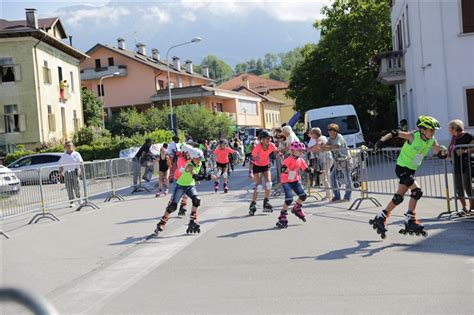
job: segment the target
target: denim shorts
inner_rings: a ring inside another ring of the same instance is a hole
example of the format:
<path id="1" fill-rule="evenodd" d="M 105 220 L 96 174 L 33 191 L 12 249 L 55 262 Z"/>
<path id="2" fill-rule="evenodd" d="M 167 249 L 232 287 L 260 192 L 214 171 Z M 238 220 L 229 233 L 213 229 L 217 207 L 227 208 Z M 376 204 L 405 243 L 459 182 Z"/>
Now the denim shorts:
<path id="1" fill-rule="evenodd" d="M 285 200 L 292 200 L 293 198 L 293 190 L 297 196 L 305 195 L 305 193 L 304 189 L 299 181 L 295 181 L 297 182 L 291 182 L 283 183 L 282 186 L 284 190 L 285 194 Z"/>
<path id="2" fill-rule="evenodd" d="M 196 196 L 197 196 L 197 191 L 195 187 L 196 186 L 182 186 L 178 184 L 176 184 L 171 201 L 177 204 L 185 193 L 190 199 L 191 199 Z"/>

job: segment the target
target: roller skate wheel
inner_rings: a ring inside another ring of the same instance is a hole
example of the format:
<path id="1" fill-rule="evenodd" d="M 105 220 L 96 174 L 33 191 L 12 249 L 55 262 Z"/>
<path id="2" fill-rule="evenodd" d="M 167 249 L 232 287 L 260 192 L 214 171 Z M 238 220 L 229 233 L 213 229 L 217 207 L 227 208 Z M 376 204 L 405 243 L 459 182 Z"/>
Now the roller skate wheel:
<path id="1" fill-rule="evenodd" d="M 381 238 L 384 239 L 386 238 L 386 234 L 385 233 L 381 233 Z"/>
<path id="2" fill-rule="evenodd" d="M 304 222 L 306 222 L 306 218 L 304 217 L 300 219 Z"/>
<path id="3" fill-rule="evenodd" d="M 416 231 L 417 232 L 414 232 L 416 236 L 420 236 L 420 232 Z"/>
<path id="4" fill-rule="evenodd" d="M 408 232 L 411 237 L 414 233 L 413 231 L 412 231 L 410 231 Z"/>
<path id="5" fill-rule="evenodd" d="M 423 237 L 427 237 L 428 235 L 428 233 L 424 231 L 422 231 L 420 232 Z"/>
<path id="6" fill-rule="evenodd" d="M 406 233 L 407 232 L 403 229 L 401 229 L 400 228 L 399 233 L 405 235 Z"/>

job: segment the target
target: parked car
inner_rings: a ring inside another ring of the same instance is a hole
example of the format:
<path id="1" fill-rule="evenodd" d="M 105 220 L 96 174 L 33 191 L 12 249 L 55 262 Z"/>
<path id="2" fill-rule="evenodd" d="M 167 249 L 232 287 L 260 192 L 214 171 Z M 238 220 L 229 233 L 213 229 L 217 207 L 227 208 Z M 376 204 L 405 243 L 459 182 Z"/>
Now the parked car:
<path id="1" fill-rule="evenodd" d="M 2 195 L 9 194 L 7 195 L 17 194 L 20 190 L 21 184 L 19 179 L 15 174 L 15 173 L 8 168 L 2 165 L 0 165 L 0 195 Z"/>
<path id="2" fill-rule="evenodd" d="M 58 163 L 63 153 L 42 153 L 40 154 L 30 155 L 21 158 L 8 165 L 8 168 L 15 171 L 17 176 L 21 181 L 23 183 L 33 184 L 34 183 L 39 183 L 39 169 L 42 169 L 41 173 L 42 183 L 56 183 L 62 180 L 59 171 L 60 164 Z"/>

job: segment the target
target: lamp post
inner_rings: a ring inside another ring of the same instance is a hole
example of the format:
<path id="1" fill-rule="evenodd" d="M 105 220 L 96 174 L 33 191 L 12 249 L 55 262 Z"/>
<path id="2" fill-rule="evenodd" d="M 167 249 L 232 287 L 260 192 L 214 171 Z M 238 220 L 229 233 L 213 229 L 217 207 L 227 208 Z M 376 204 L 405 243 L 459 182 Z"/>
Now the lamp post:
<path id="1" fill-rule="evenodd" d="M 118 76 L 120 75 L 120 72 L 114 72 L 114 73 L 110 75 L 102 76 L 99 81 L 99 90 L 101 95 L 102 107 L 102 128 L 106 129 L 105 128 L 105 117 L 104 113 L 105 109 L 105 105 L 103 92 L 102 85 L 102 80 L 108 78 Z"/>
<path id="2" fill-rule="evenodd" d="M 170 127 L 173 132 L 175 132 L 175 127 L 173 121 L 173 116 L 172 97 L 171 92 L 170 75 L 170 71 L 169 52 L 174 48 L 185 45 L 193 43 L 197 43 L 201 41 L 201 37 L 194 37 L 190 41 L 175 45 L 171 46 L 167 51 L 166 56 L 166 60 L 168 64 L 167 67 L 167 73 L 168 93 L 169 98 L 170 114 Z M 176 134 L 177 136 L 177 132 L 176 130 Z"/>

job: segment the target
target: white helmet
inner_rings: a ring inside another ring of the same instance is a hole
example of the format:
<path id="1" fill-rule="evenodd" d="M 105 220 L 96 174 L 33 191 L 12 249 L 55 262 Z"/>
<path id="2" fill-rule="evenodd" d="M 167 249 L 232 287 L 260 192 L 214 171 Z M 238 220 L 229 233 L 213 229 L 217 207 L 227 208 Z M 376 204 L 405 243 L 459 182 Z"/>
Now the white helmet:
<path id="1" fill-rule="evenodd" d="M 202 159 L 204 157 L 203 152 L 203 151 L 197 148 L 192 148 L 194 149 L 190 150 L 190 157 L 193 159 L 197 158 Z"/>
<path id="2" fill-rule="evenodd" d="M 191 145 L 185 144 L 184 144 L 182 148 L 182 152 L 186 153 L 190 153 L 193 148 Z"/>

